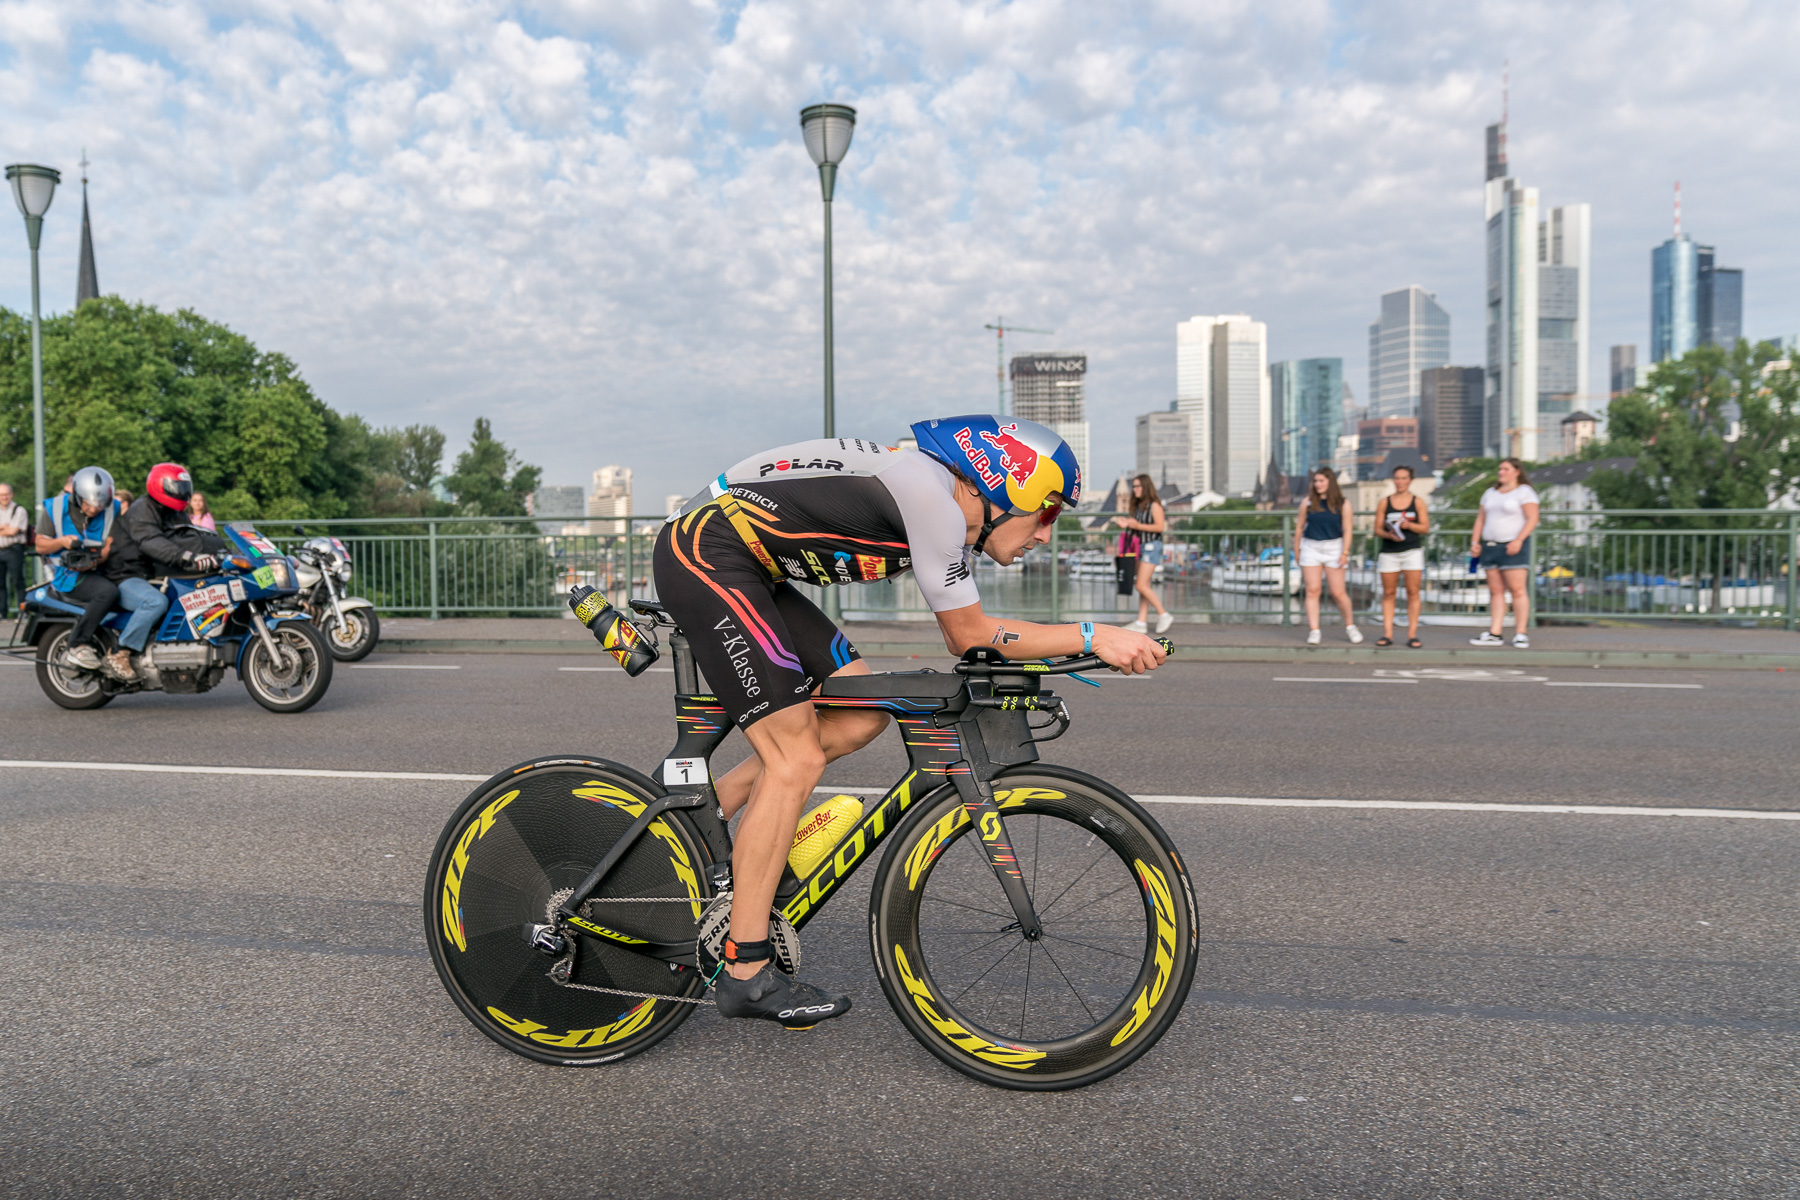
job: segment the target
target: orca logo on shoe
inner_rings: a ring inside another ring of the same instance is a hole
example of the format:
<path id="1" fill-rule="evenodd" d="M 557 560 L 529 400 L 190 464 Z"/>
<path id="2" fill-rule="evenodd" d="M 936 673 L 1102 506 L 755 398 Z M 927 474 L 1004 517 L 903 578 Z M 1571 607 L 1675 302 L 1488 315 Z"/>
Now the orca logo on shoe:
<path id="1" fill-rule="evenodd" d="M 828 1004 L 824 1005 L 809 1006 L 783 1010 L 778 1013 L 778 1018 L 783 1019 L 799 1015 L 827 1015 L 835 1011 L 835 1004 Z"/>

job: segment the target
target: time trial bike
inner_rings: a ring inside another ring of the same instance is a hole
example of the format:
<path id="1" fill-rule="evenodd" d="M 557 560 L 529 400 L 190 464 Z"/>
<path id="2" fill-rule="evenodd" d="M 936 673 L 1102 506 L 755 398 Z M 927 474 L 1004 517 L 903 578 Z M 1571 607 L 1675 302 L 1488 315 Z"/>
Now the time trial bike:
<path id="1" fill-rule="evenodd" d="M 1092 655 L 1046 663 L 1010 662 L 986 647 L 971 651 L 947 673 L 928 670 L 827 678 L 814 697 L 819 708 L 878 708 L 893 714 L 908 751 L 907 770 L 804 876 L 785 871 L 771 918 L 779 966 L 798 967 L 800 931 L 885 842 L 868 901 L 871 948 L 882 989 L 901 1023 L 940 1061 L 985 1083 L 1020 1090 L 1072 1089 L 1109 1077 L 1146 1053 L 1172 1025 L 1192 985 L 1197 939 L 1191 887 L 1175 846 L 1155 820 L 1123 791 L 1084 772 L 1038 763 L 1037 743 L 1059 737 L 1071 724 L 1066 704 L 1042 686 L 1047 677 L 1105 665 Z M 675 678 L 676 740 L 654 777 L 601 757 L 563 755 L 522 762 L 476 788 L 449 819 L 430 862 L 423 906 L 432 959 L 451 998 L 484 1034 L 516 1054 L 553 1065 L 594 1066 L 640 1053 L 667 1037 L 709 995 L 729 908 L 731 832 L 716 803 L 708 762 L 731 728 L 716 698 L 703 693 L 687 640 L 658 604 L 636 600 L 640 633 L 669 628 Z"/>

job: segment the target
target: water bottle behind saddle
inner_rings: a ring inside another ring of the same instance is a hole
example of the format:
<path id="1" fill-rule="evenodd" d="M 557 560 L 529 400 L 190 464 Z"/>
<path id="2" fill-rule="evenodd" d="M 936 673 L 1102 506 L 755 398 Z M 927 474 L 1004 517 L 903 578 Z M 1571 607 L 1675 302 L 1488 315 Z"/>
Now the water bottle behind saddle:
<path id="1" fill-rule="evenodd" d="M 654 643 L 622 613 L 611 605 L 597 589 L 584 585 L 578 585 L 570 592 L 569 605 L 574 614 L 593 634 L 600 644 L 630 676 L 638 676 L 658 659 L 658 651 Z"/>

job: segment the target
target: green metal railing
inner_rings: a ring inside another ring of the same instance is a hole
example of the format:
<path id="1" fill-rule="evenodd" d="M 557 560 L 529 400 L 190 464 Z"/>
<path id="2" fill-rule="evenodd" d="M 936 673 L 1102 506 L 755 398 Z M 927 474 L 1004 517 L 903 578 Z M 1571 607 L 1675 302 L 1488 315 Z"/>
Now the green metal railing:
<path id="1" fill-rule="evenodd" d="M 1775 621 L 1792 630 L 1800 616 L 1795 566 L 1800 559 L 1800 512 L 1744 510 L 1548 512 L 1532 541 L 1533 617 Z M 319 533 L 342 538 L 354 556 L 354 589 L 386 612 L 431 616 L 555 615 L 566 611 L 565 596 L 577 582 L 597 586 L 615 600 L 655 596 L 650 560 L 660 517 L 568 522 L 526 518 L 365 519 L 255 523 L 284 549 Z M 1155 585 L 1169 610 L 1188 618 L 1296 623 L 1302 616 L 1302 578 L 1293 556 L 1293 513 L 1244 514 L 1241 528 L 1181 529 L 1181 514 L 1173 515 Z M 997 614 L 1059 621 L 1135 612 L 1137 597 L 1116 595 L 1113 557 L 1118 531 L 1055 529 L 1051 541 L 1011 568 L 977 564 L 986 609 Z M 1434 511 L 1421 590 L 1426 614 L 1470 617 L 1488 612 L 1486 577 L 1468 568 L 1472 511 Z M 929 619 L 929 613 L 909 576 L 835 591 L 847 619 Z M 1347 581 L 1358 612 L 1372 606 L 1381 591 L 1366 513 L 1358 519 Z M 1672 517 L 1691 521 L 1697 528 L 1628 528 Z M 1082 514 L 1086 527 L 1110 514 Z M 801 585 L 823 603 L 824 590 Z"/>

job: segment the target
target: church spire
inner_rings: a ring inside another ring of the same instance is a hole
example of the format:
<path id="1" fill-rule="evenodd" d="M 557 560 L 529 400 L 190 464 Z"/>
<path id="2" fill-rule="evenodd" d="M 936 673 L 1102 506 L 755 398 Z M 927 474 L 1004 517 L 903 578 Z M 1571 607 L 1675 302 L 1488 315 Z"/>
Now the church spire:
<path id="1" fill-rule="evenodd" d="M 83 205 L 76 305 L 77 309 L 85 301 L 99 297 L 87 196 L 87 161 L 84 149 L 80 164 L 82 169 Z"/>

